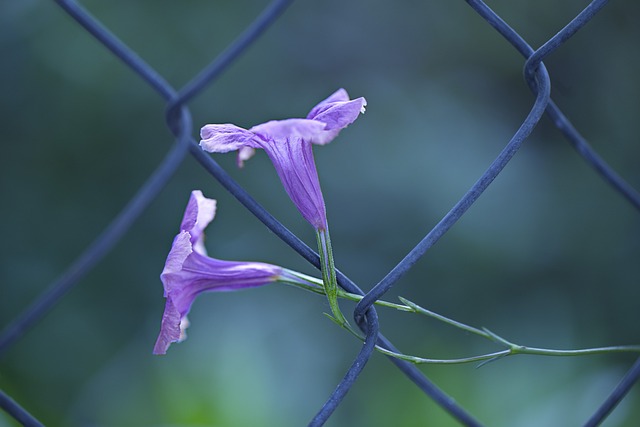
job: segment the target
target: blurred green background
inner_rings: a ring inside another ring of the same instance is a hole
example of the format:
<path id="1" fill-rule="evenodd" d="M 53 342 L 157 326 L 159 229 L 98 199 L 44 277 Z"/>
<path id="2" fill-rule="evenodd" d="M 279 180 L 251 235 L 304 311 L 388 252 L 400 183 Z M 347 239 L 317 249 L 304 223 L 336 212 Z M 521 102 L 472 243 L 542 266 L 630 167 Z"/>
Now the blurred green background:
<path id="1" fill-rule="evenodd" d="M 303 117 L 313 105 L 340 87 L 368 100 L 368 112 L 331 144 L 314 150 L 329 214 L 337 266 L 365 290 L 375 285 L 442 217 L 482 173 L 520 125 L 534 100 L 521 77 L 522 58 L 462 1 L 295 2 L 273 28 L 191 103 L 195 135 L 202 124 L 230 122 L 246 127 L 274 118 Z M 202 295 L 192 309 L 189 339 L 162 357 L 151 356 L 164 304 L 159 276 L 192 188 L 219 200 L 218 216 L 208 230 L 208 252 L 222 259 L 266 261 L 313 274 L 314 270 L 248 213 L 189 157 L 170 183 L 111 254 L 40 323 L 0 358 L 0 387 L 49 426 L 305 426 L 333 390 L 359 350 L 359 343 L 327 320 L 325 299 L 277 284 L 245 292 Z M 0 2 L 0 107 L 3 148 L 0 157 L 0 327 L 4 327 L 58 277 L 129 200 L 170 147 L 173 139 L 164 124 L 164 101 L 50 1 L 21 0 Z M 640 343 L 640 215 L 578 157 L 545 118 L 510 164 L 460 222 L 390 291 L 387 300 L 401 295 L 435 311 L 478 327 L 484 326 L 519 344 L 556 348 L 575 348 Z M 546 62 L 551 76 L 553 98 L 598 151 L 629 181 L 640 188 L 640 72 L 638 2 L 613 2 Z M 517 356 L 476 369 L 473 365 L 420 368 L 487 426 L 578 426 L 592 414 L 636 357 L 628 354 L 566 359 Z M 266 1 L 90 1 L 85 6 L 178 88 L 225 48 L 266 5 Z M 327 426 L 452 426 L 457 424 L 380 355 L 375 355 Z M 497 350 L 496 346 L 432 321 L 379 309 L 382 331 L 404 351 L 426 357 L 453 358 Z M 263 205 L 311 246 L 315 243 L 312 231 L 288 200 L 265 154 L 260 153 L 239 171 L 232 154 L 214 157 Z M 499 1 L 489 4 L 536 48 L 586 6 L 587 1 Z M 640 393 L 637 386 L 604 425 L 637 426 L 640 421 Z M 0 411 L 0 426 L 15 425 Z"/>

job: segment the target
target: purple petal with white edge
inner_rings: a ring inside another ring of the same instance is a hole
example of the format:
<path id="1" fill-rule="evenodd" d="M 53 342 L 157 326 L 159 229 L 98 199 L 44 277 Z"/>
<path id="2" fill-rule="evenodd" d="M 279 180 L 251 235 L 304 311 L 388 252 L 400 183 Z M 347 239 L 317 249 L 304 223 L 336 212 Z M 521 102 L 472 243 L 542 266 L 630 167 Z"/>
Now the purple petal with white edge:
<path id="1" fill-rule="evenodd" d="M 165 354 L 171 343 L 181 341 L 187 336 L 183 329 L 180 328 L 181 320 L 181 316 L 173 304 L 171 298 L 167 298 L 161 324 L 161 329 L 152 353 L 158 355 Z M 174 327 L 178 324 L 178 328 Z"/>
<path id="2" fill-rule="evenodd" d="M 343 129 L 355 121 L 360 114 L 365 112 L 366 100 L 362 97 L 350 101 L 347 93 L 344 89 L 340 89 L 313 108 L 306 118 L 318 121 L 326 124 L 325 131 L 320 135 L 310 142 L 321 145 L 324 145 L 332 141 L 339 133 Z"/>
<path id="3" fill-rule="evenodd" d="M 338 102 L 344 102 L 349 101 L 349 96 L 346 90 L 341 88 L 335 92 L 324 100 L 319 103 L 314 107 L 312 109 L 309 113 L 306 118 L 309 119 L 314 119 L 317 114 L 321 111 L 325 109 L 327 104 Z"/>
<path id="4" fill-rule="evenodd" d="M 246 146 L 254 147 L 256 146 L 252 141 L 255 135 L 251 132 L 232 124 L 208 124 L 201 128 L 200 134 L 202 139 L 199 145 L 206 151 L 224 153 L 236 150 Z"/>
<path id="5" fill-rule="evenodd" d="M 185 211 L 181 225 L 180 230 L 189 232 L 191 236 L 191 241 L 195 251 L 206 255 L 206 250 L 204 246 L 204 238 L 203 236 L 204 230 L 213 219 L 216 211 L 216 200 L 205 198 L 200 190 L 194 190 L 192 192 Z"/>
<path id="6" fill-rule="evenodd" d="M 181 231 L 174 239 L 171 249 L 167 257 L 161 277 L 164 287 L 164 297 L 168 296 L 174 289 L 180 289 L 180 282 L 173 281 L 171 278 L 176 277 L 181 273 L 184 264 L 187 257 L 193 253 L 193 248 L 191 242 L 191 234 L 187 231 Z"/>
<path id="7" fill-rule="evenodd" d="M 345 102 L 339 102 L 327 104 L 324 109 L 315 116 L 313 120 L 322 122 L 326 124 L 325 130 L 343 129 L 355 121 L 361 113 L 364 113 L 366 104 L 366 100 L 362 97 L 351 101 Z"/>
<path id="8" fill-rule="evenodd" d="M 274 120 L 253 127 L 248 130 L 260 137 L 254 141 L 263 149 L 263 142 L 270 140 L 299 139 L 310 141 L 321 136 L 325 129 L 326 125 L 319 121 L 304 119 L 288 119 L 284 120 Z"/>
<path id="9" fill-rule="evenodd" d="M 195 299 L 200 293 L 214 291 L 232 291 L 264 285 L 277 280 L 282 273 L 282 268 L 265 263 L 224 261 L 208 257 L 193 250 L 191 233 L 183 230 L 175 238 L 161 275 L 166 303 L 161 326 L 161 330 L 154 348 L 154 354 L 165 354 L 171 343 L 180 341 L 186 338 L 185 330 L 188 325 L 187 315 Z"/>

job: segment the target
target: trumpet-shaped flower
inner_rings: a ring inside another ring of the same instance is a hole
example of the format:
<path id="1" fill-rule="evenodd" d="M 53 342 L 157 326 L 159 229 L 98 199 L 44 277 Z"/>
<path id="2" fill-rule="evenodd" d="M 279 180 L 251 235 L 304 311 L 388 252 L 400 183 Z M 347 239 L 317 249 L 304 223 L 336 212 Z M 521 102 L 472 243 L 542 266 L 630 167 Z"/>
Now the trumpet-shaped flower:
<path id="1" fill-rule="evenodd" d="M 201 147 L 208 152 L 226 152 L 238 150 L 238 166 L 254 154 L 256 148 L 264 149 L 274 165 L 287 193 L 305 219 L 317 230 L 327 230 L 326 210 L 315 165 L 311 144 L 325 145 L 334 139 L 342 129 L 354 122 L 360 113 L 364 113 L 366 101 L 363 97 L 351 100 L 344 89 L 340 89 L 311 109 L 306 118 L 297 118 L 270 121 L 253 127 L 247 130 L 232 124 L 207 124 L 201 130 Z"/>
<path id="2" fill-rule="evenodd" d="M 171 343 L 181 341 L 186 338 L 185 330 L 188 325 L 187 315 L 195 299 L 200 293 L 210 291 L 231 291 L 260 286 L 278 280 L 282 272 L 282 268 L 269 264 L 254 262 L 238 262 L 218 260 L 207 256 L 204 244 L 204 229 L 215 217 L 216 201 L 204 197 L 200 191 L 193 191 L 184 214 L 179 234 L 175 237 L 161 276 L 166 302 L 159 335 L 153 351 L 154 354 L 165 354 Z"/>

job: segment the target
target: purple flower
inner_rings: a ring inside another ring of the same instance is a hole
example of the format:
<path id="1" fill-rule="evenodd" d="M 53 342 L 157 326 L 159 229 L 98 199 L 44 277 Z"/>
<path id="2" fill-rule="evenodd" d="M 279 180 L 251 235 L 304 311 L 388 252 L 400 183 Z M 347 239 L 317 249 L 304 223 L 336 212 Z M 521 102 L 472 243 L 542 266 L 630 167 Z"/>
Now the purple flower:
<path id="1" fill-rule="evenodd" d="M 238 166 L 242 166 L 244 161 L 252 156 L 256 148 L 263 148 L 273 163 L 286 191 L 302 215 L 317 230 L 325 230 L 327 226 L 326 212 L 313 155 L 311 144 L 325 145 L 334 139 L 342 129 L 354 122 L 360 113 L 364 113 L 366 101 L 363 97 L 351 101 L 345 89 L 340 89 L 313 108 L 305 119 L 298 118 L 270 121 L 253 127 L 247 130 L 231 124 L 206 124 L 201 130 L 201 146 L 205 151 L 221 153 L 238 150 Z"/>
<path id="2" fill-rule="evenodd" d="M 230 291 L 259 286 L 278 280 L 282 272 L 282 268 L 269 264 L 254 262 L 236 262 L 220 260 L 208 257 L 204 245 L 204 229 L 214 218 L 216 207 L 216 201 L 204 197 L 200 191 L 192 191 L 182 222 L 180 232 L 175 238 L 161 275 L 166 303 L 161 325 L 161 330 L 153 351 L 154 354 L 165 354 L 171 343 L 181 341 L 186 338 L 185 330 L 188 325 L 187 315 L 194 300 L 200 293 L 208 291 Z"/>

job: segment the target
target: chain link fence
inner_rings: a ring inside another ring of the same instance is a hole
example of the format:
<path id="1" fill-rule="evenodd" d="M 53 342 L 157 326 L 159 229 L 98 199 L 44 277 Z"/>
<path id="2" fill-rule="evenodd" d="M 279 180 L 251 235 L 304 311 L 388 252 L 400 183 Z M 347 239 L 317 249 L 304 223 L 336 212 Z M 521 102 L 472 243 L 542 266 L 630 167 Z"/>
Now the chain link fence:
<path id="1" fill-rule="evenodd" d="M 193 137 L 194 126 L 199 127 L 202 123 L 194 123 L 190 107 L 195 97 L 220 78 L 247 49 L 257 44 L 267 29 L 278 22 L 292 2 L 280 0 L 270 3 L 258 17 L 208 65 L 179 90 L 175 88 L 137 53 L 78 3 L 71 0 L 58 0 L 54 2 L 163 99 L 166 104 L 166 125 L 174 137 L 174 144 L 133 198 L 78 258 L 25 309 L 5 326 L 0 337 L 0 356 L 6 353 L 68 295 L 69 290 L 79 284 L 128 233 L 136 221 L 170 183 L 174 175 L 190 155 L 256 218 L 311 265 L 319 267 L 318 255 L 263 207 L 210 156 L 202 151 Z M 636 209 L 640 209 L 640 194 L 600 157 L 551 99 L 551 79 L 543 61 L 560 48 L 603 10 L 608 1 L 593 1 L 552 37 L 534 48 L 506 22 L 481 1 L 466 0 L 467 5 L 502 37 L 522 58 L 524 78 L 534 96 L 528 114 L 495 159 L 491 161 L 469 189 L 406 256 L 366 293 L 343 273 L 338 272 L 338 283 L 349 292 L 365 296 L 354 308 L 354 319 L 367 338 L 334 391 L 315 415 L 309 413 L 310 425 L 324 425 L 349 392 L 358 393 L 354 388 L 373 353 L 375 344 L 393 351 L 398 350 L 380 331 L 381 325 L 373 303 L 383 298 L 463 216 L 508 164 L 545 114 L 573 147 L 577 155 L 617 193 Z M 389 357 L 390 361 L 430 399 L 462 425 L 477 426 L 484 424 L 470 410 L 440 388 L 416 366 L 400 359 Z M 592 414 L 582 425 L 592 426 L 601 424 L 627 395 L 640 376 L 640 359 L 637 360 L 598 407 L 592 408 Z M 23 407 L 5 392 L 0 394 L 0 404 L 7 413 L 21 424 L 27 426 L 43 425 L 30 412 L 38 413 L 37 408 Z M 8 295 L 7 289 L 18 284 L 3 283 L 3 295 Z M 428 415 L 416 425 L 431 425 Z M 46 358 L 44 347 L 39 357 Z M 385 386 L 377 384 L 382 394 Z M 637 277 L 630 282 L 637 283 Z"/>

